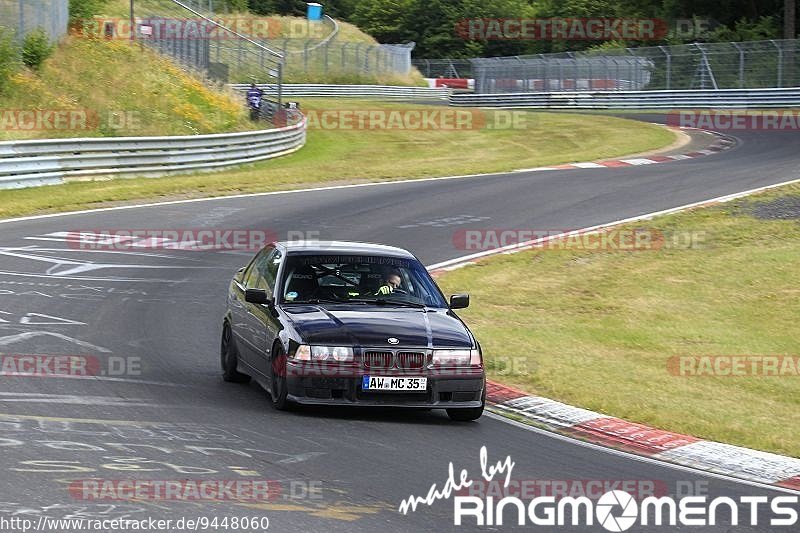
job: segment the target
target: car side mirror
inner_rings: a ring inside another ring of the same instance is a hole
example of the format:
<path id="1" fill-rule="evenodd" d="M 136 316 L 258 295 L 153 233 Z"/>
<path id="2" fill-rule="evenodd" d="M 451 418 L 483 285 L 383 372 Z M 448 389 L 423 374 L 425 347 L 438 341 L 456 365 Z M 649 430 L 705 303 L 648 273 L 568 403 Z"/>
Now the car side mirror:
<path id="1" fill-rule="evenodd" d="M 245 294 L 245 300 L 247 303 L 258 304 L 270 304 L 272 303 L 266 291 L 261 289 L 246 289 Z"/>
<path id="2" fill-rule="evenodd" d="M 450 297 L 450 309 L 460 309 L 467 308 L 470 302 L 470 298 L 469 294 L 455 294 Z"/>

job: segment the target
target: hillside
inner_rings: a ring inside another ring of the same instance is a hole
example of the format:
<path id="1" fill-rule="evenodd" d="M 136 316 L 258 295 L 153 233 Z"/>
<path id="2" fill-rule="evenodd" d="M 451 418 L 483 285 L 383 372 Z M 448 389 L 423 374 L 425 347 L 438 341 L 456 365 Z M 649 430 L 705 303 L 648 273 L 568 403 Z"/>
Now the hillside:
<path id="1" fill-rule="evenodd" d="M 186 18 L 192 18 L 192 14 L 168 0 L 136 0 L 136 15 L 144 17 L 156 15 L 165 17 Z M 302 17 L 271 15 L 265 17 L 278 21 L 281 29 L 278 38 L 303 38 L 309 34 L 293 31 L 306 25 L 306 19 Z M 377 44 L 375 38 L 361 30 L 353 24 L 342 21 L 337 21 L 340 28 L 337 38 L 340 42 Z M 128 18 L 130 11 L 130 0 L 108 0 L 97 9 L 97 16 Z M 218 15 L 223 19 L 242 19 L 265 18 L 260 15 L 256 15 L 249 12 L 237 12 Z M 311 34 L 312 39 L 327 36 L 330 30 L 329 26 L 325 25 L 326 31 Z"/>
<path id="2" fill-rule="evenodd" d="M 287 54 L 283 79 L 285 83 L 334 83 L 357 84 L 426 85 L 422 76 L 415 68 L 406 76 L 384 71 L 377 66 L 387 64 L 385 58 L 379 60 L 376 55 L 378 41 L 352 24 L 337 19 L 338 33 L 325 45 L 319 44 L 331 35 L 335 27 L 328 20 L 309 24 L 305 18 L 294 16 L 258 15 L 248 12 L 218 13 L 214 19 L 275 50 Z M 254 55 L 248 56 L 247 50 L 256 51 L 251 45 L 244 45 L 245 56 L 250 58 L 249 65 L 243 66 L 241 53 L 226 34 L 225 39 L 210 42 L 212 60 L 230 65 L 228 81 L 242 83 L 255 80 L 263 81 L 264 69 Z M 137 18 L 159 17 L 181 20 L 198 18 L 169 0 L 137 0 L 135 12 Z M 102 19 L 123 19 L 125 26 L 130 13 L 130 0 L 95 0 L 98 4 L 95 10 L 96 16 Z M 266 25 L 269 31 L 258 31 Z"/>
<path id="3" fill-rule="evenodd" d="M 32 138 L 206 134 L 254 129 L 254 124 L 248 120 L 243 100 L 226 89 L 213 88 L 179 68 L 171 61 L 149 50 L 121 41 L 94 40 L 70 37 L 60 43 L 38 71 L 23 69 L 12 75 L 7 91 L 0 96 L 0 108 L 6 110 L 0 130 L 0 139 Z M 22 126 L 21 110 L 39 110 L 37 116 L 46 119 L 46 112 L 71 110 L 80 118 L 70 124 L 61 124 L 51 119 L 35 125 L 33 129 Z"/>

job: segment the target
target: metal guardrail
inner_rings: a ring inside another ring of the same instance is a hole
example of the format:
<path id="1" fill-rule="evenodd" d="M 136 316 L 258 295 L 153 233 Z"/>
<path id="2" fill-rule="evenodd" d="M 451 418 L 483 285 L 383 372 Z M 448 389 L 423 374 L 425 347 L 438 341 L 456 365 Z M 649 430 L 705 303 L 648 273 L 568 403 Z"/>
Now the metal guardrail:
<path id="1" fill-rule="evenodd" d="M 357 85 L 299 84 L 284 84 L 282 88 L 283 97 L 350 97 L 373 98 L 416 98 L 447 99 L 451 91 L 445 88 L 436 88 L 405 86 Z M 238 91 L 246 91 L 250 86 L 246 84 L 232 84 L 231 88 Z M 273 86 L 269 84 L 262 84 L 258 86 L 263 90 L 273 90 Z"/>
<path id="2" fill-rule="evenodd" d="M 518 93 L 508 94 L 450 94 L 448 103 L 453 106 L 548 108 L 557 109 L 627 109 L 734 108 L 738 109 L 753 108 L 775 108 L 800 107 L 800 87 L 781 89 L 755 89 L 652 91 L 605 91 L 583 92 Z"/>
<path id="3" fill-rule="evenodd" d="M 296 151 L 305 144 L 307 122 L 303 119 L 296 124 L 276 129 L 238 133 L 190 136 L 62 139 L 14 141 L 0 143 L 0 189 L 20 188 L 63 183 L 66 178 L 79 178 L 126 174 L 154 177 L 169 174 L 191 171 L 213 170 L 273 158 Z"/>

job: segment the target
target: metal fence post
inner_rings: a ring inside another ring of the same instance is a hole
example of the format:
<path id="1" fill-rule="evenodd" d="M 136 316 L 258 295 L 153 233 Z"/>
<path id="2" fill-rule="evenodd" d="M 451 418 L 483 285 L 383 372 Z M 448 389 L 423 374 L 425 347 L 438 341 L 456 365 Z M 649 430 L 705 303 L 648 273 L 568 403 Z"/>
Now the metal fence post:
<path id="1" fill-rule="evenodd" d="M 666 69 L 665 78 L 665 89 L 669 90 L 671 87 L 671 55 L 668 50 L 665 46 L 659 46 L 659 48 L 665 56 L 665 71 Z"/>
<path id="2" fill-rule="evenodd" d="M 25 17 L 24 10 L 25 12 L 24 0 L 19 0 L 19 30 L 17 34 L 17 38 L 21 44 L 26 34 L 25 27 Z"/>
<path id="3" fill-rule="evenodd" d="M 782 48 L 773 40 L 769 40 L 772 44 L 777 50 L 778 54 L 777 77 L 777 87 L 781 88 L 783 84 L 783 52 Z"/>
<path id="4" fill-rule="evenodd" d="M 744 88 L 744 62 L 745 60 L 744 51 L 739 44 L 733 42 L 729 44 L 731 44 L 735 47 L 739 54 L 739 66 L 738 70 L 739 88 Z"/>

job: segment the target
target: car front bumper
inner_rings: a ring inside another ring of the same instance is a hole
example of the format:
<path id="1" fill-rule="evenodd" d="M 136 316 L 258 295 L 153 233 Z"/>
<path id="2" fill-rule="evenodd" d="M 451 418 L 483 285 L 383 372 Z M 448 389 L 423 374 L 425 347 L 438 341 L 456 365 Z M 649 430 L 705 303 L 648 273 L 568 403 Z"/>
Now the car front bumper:
<path id="1" fill-rule="evenodd" d="M 299 404 L 318 405 L 343 405 L 373 407 L 405 407 L 449 409 L 454 408 L 475 408 L 483 405 L 485 385 L 485 376 L 482 369 L 478 370 L 459 371 L 457 375 L 440 372 L 433 373 L 421 372 L 412 375 L 427 378 L 427 389 L 423 392 L 368 391 L 362 390 L 362 377 L 369 374 L 365 371 L 354 372 L 346 376 L 303 375 L 302 367 L 288 368 L 286 380 L 288 399 Z M 380 372 L 381 375 L 411 376 L 409 373 L 400 374 Z"/>

